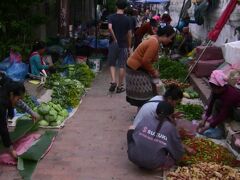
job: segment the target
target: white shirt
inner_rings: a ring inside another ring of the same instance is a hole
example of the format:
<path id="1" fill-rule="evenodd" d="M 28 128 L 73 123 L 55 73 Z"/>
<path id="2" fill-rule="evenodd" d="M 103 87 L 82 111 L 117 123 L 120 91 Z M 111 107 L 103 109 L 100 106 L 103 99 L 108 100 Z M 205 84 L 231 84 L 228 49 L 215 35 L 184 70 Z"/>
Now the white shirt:
<path id="1" fill-rule="evenodd" d="M 140 122 L 144 119 L 152 119 L 157 116 L 156 111 L 157 107 L 159 102 L 148 102 L 144 104 L 139 111 L 136 116 L 133 123 L 133 125 L 135 128 L 138 124 Z M 160 95 L 156 96 L 149 100 L 150 101 L 163 101 L 163 96 L 158 96 Z"/>

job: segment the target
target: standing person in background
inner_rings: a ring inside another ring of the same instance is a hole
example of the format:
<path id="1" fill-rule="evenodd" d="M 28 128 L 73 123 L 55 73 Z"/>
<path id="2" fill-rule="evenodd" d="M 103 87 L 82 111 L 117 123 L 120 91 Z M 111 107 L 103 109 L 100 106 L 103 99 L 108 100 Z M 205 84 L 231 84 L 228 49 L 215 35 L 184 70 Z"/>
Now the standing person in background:
<path id="1" fill-rule="evenodd" d="M 111 77 L 111 81 L 109 90 L 110 92 L 114 92 L 116 88 L 116 93 L 120 93 L 125 91 L 124 84 L 123 86 L 123 82 L 125 75 L 125 71 L 126 61 L 131 48 L 131 40 L 132 36 L 131 29 L 131 24 L 128 17 L 124 14 L 124 9 L 125 9 L 127 5 L 127 1 L 125 0 L 118 0 L 116 3 L 117 8 L 117 12 L 109 17 L 108 20 L 108 28 L 110 32 L 111 36 L 111 43 L 109 46 L 108 58 L 110 69 Z M 116 81 L 116 66 L 120 67 L 119 68 L 119 75 L 118 84 Z"/>
<path id="2" fill-rule="evenodd" d="M 143 24 L 147 22 L 149 22 L 150 18 L 151 18 L 150 15 L 150 11 L 151 10 L 147 9 L 146 8 L 145 13 L 142 20 L 142 24 Z"/>
<path id="3" fill-rule="evenodd" d="M 141 43 L 143 38 L 145 34 L 153 35 L 156 34 L 157 28 L 157 21 L 155 19 L 151 19 L 150 22 L 149 22 L 142 24 L 142 26 L 136 30 L 135 35 L 134 45 L 134 49 L 136 49 L 140 43 Z"/>
<path id="4" fill-rule="evenodd" d="M 161 19 L 161 15 L 159 14 L 155 15 L 151 18 L 154 19 L 158 22 L 156 23 L 159 23 Z"/>
<path id="5" fill-rule="evenodd" d="M 180 19 L 179 23 L 176 27 L 181 33 L 185 27 L 189 27 L 189 24 L 192 23 L 196 23 L 195 20 L 191 20 L 190 16 L 188 15 L 190 14 L 186 14 L 183 18 Z"/>
<path id="6" fill-rule="evenodd" d="M 101 21 L 104 21 L 102 22 L 106 21 L 108 16 L 109 16 L 109 12 L 108 8 L 104 6 L 101 13 Z"/>
<path id="7" fill-rule="evenodd" d="M 132 34 L 134 34 L 136 26 L 137 21 L 135 15 L 134 17 L 134 12 L 133 8 L 130 7 L 126 9 L 126 13 L 129 18 L 131 26 Z"/>
<path id="8" fill-rule="evenodd" d="M 164 13 L 161 18 L 160 25 L 163 24 L 165 24 L 170 25 L 170 24 L 172 20 L 172 19 L 169 14 Z"/>
<path id="9" fill-rule="evenodd" d="M 142 18 L 140 14 L 140 10 L 136 9 L 134 11 L 134 15 L 136 18 L 136 29 L 134 30 L 136 30 L 141 27 L 142 22 Z"/>

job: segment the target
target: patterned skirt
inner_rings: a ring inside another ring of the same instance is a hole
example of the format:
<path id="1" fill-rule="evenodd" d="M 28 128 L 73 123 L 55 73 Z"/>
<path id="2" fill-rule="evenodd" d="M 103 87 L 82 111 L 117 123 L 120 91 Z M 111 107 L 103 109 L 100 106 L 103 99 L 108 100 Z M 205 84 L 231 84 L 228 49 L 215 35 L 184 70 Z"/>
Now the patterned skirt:
<path id="1" fill-rule="evenodd" d="M 126 70 L 126 95 L 127 95 L 126 99 L 131 105 L 135 106 L 140 107 L 147 101 L 156 95 L 157 95 L 156 91 L 155 90 L 154 85 L 152 82 L 151 76 L 146 72 L 143 70 L 132 70 L 131 68 L 127 67 Z"/>

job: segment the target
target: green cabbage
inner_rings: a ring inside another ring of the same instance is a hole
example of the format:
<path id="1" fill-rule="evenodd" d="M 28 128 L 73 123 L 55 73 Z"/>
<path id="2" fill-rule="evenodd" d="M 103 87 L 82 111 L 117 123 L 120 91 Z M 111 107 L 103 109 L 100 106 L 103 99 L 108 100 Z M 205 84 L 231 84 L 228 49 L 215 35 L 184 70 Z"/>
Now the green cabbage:
<path id="1" fill-rule="evenodd" d="M 50 106 L 44 103 L 43 103 L 39 106 L 38 111 L 38 112 L 40 115 L 44 115 L 48 114 L 49 110 L 50 110 Z"/>
<path id="2" fill-rule="evenodd" d="M 57 117 L 57 114 L 51 115 L 49 114 L 45 116 L 46 120 L 49 122 L 56 121 Z"/>
<path id="3" fill-rule="evenodd" d="M 68 117 L 68 111 L 66 109 L 62 110 L 60 113 L 59 111 L 59 115 L 64 117 L 64 118 Z"/>
<path id="4" fill-rule="evenodd" d="M 65 118 L 62 116 L 58 115 L 56 121 L 60 121 L 63 122 Z"/>
<path id="5" fill-rule="evenodd" d="M 50 125 L 51 126 L 57 126 L 61 125 L 62 122 L 60 121 L 53 121 L 55 122 L 51 122 Z"/>
<path id="6" fill-rule="evenodd" d="M 48 126 L 49 124 L 46 120 L 42 120 L 37 123 L 41 126 Z"/>
<path id="7" fill-rule="evenodd" d="M 51 109 L 50 110 L 48 114 L 54 116 L 58 114 L 58 112 L 54 109 L 53 108 Z"/>

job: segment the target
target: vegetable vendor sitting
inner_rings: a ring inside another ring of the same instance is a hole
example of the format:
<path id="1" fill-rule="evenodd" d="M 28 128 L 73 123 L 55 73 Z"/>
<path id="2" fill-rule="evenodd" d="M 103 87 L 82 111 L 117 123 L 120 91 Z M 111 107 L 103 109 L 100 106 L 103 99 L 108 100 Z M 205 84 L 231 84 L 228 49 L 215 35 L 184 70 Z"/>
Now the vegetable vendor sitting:
<path id="1" fill-rule="evenodd" d="M 45 43 L 41 41 L 37 41 L 33 46 L 32 52 L 29 59 L 30 64 L 31 74 L 35 76 L 40 76 L 41 73 L 46 76 L 47 74 L 45 70 L 49 69 L 50 67 L 49 65 L 45 65 L 47 64 L 43 61 L 42 57 L 45 51 Z"/>
<path id="2" fill-rule="evenodd" d="M 130 127 L 127 133 L 128 149 L 128 156 L 129 160 L 139 167 L 151 170 L 158 169 L 168 169 L 175 165 L 177 161 L 181 159 L 184 153 L 184 148 L 188 153 L 192 154 L 196 153 L 194 150 L 182 144 L 180 137 L 177 130 L 175 120 L 171 117 L 174 112 L 174 107 L 169 103 L 165 101 L 159 102 L 155 111 L 157 115 L 150 118 L 145 118 L 135 126 L 130 126 Z M 143 106 L 140 111 L 144 109 L 144 106 Z"/>
<path id="3" fill-rule="evenodd" d="M 183 38 L 182 42 L 181 43 L 178 48 L 179 49 L 181 54 L 184 55 L 185 55 L 192 51 L 193 49 L 193 40 L 191 32 L 189 31 L 189 27 L 184 27 L 181 34 L 182 34 Z"/>
<path id="4" fill-rule="evenodd" d="M 210 102 L 204 118 L 199 125 L 197 129 L 199 133 L 203 133 L 210 128 L 214 128 L 223 125 L 223 123 L 231 114 L 233 108 L 238 106 L 240 103 L 240 90 L 228 84 L 227 83 L 227 78 L 223 71 L 219 70 L 214 70 L 216 71 L 213 71 L 210 77 L 209 83 L 211 87 L 212 91 Z"/>

